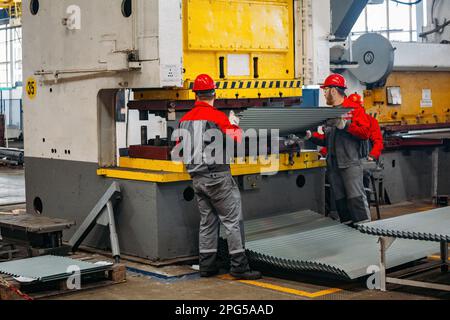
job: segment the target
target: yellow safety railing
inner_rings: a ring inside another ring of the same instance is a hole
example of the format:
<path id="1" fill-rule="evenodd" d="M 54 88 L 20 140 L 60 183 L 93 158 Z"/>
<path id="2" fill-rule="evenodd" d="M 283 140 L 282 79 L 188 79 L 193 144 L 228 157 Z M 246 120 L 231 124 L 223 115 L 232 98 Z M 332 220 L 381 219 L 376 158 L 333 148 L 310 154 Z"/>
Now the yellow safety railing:
<path id="1" fill-rule="evenodd" d="M 10 18 L 12 19 L 21 18 L 22 14 L 22 0 L 0 0 L 0 9 L 4 9 L 8 10 Z"/>

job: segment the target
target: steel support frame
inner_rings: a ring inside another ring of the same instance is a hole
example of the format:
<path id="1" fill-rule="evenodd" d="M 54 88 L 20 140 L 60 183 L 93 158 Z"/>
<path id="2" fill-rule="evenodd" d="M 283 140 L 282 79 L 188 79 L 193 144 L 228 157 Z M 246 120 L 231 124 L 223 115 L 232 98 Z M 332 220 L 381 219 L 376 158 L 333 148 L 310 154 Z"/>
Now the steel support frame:
<path id="1" fill-rule="evenodd" d="M 117 264 L 120 262 L 120 249 L 116 227 L 114 214 L 113 201 L 120 199 L 120 187 L 117 182 L 113 182 L 111 185 L 95 206 L 69 241 L 69 245 L 72 247 L 72 251 L 76 251 L 88 234 L 96 224 L 104 225 L 109 227 L 110 235 L 110 242 L 113 256 Z"/>
<path id="2" fill-rule="evenodd" d="M 405 279 L 390 277 L 387 276 L 386 267 L 387 263 L 386 256 L 387 251 L 392 245 L 395 242 L 396 238 L 392 237 L 379 237 L 380 251 L 380 269 L 379 273 L 380 277 L 380 290 L 386 293 L 387 289 L 387 283 L 431 289 L 434 289 L 444 291 L 450 291 L 450 285 L 446 285 Z M 440 246 L 440 255 L 441 261 L 437 266 L 441 268 L 441 272 L 446 273 L 448 272 L 449 265 L 448 256 L 448 241 L 441 241 Z"/>

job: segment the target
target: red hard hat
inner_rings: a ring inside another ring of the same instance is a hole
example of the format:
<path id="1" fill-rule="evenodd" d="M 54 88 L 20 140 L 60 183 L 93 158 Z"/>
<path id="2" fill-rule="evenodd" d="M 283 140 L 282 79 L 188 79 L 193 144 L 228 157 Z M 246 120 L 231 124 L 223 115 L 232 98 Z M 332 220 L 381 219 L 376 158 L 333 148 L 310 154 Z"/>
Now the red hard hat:
<path id="1" fill-rule="evenodd" d="M 338 74 L 331 74 L 325 81 L 321 88 L 322 89 L 329 87 L 337 87 L 345 89 L 347 89 L 347 86 L 345 78 L 342 75 Z"/>
<path id="2" fill-rule="evenodd" d="M 194 92 L 203 91 L 209 91 L 214 90 L 216 89 L 216 85 L 214 81 L 209 75 L 205 74 L 200 74 L 196 79 L 194 83 L 193 90 Z"/>
<path id="3" fill-rule="evenodd" d="M 361 105 L 362 103 L 362 98 L 359 94 L 355 93 L 353 94 L 351 94 L 348 98 L 349 100 L 353 102 Z"/>

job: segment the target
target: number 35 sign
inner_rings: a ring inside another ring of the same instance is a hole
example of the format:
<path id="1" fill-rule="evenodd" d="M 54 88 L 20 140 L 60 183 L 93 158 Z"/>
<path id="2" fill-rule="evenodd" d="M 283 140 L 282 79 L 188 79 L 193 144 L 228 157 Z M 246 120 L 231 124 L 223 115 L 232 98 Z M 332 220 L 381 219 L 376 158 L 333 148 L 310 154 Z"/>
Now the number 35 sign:
<path id="1" fill-rule="evenodd" d="M 29 77 L 26 82 L 26 85 L 25 90 L 27 95 L 30 100 L 32 100 L 36 97 L 37 91 L 37 82 L 35 78 L 31 77 Z"/>

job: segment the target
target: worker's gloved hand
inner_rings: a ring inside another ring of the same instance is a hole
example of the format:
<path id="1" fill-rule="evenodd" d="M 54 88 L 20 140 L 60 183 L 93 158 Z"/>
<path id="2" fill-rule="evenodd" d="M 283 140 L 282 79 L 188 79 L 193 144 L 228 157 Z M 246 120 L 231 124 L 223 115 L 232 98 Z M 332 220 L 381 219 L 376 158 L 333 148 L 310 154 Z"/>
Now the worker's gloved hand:
<path id="1" fill-rule="evenodd" d="M 338 120 L 338 118 L 333 118 L 335 119 L 328 119 L 326 122 L 326 126 L 329 127 L 336 127 Z"/>
<path id="2" fill-rule="evenodd" d="M 348 121 L 348 120 L 343 118 L 339 118 L 336 124 L 336 127 L 340 130 L 342 130 L 346 128 Z"/>
<path id="3" fill-rule="evenodd" d="M 312 137 L 312 133 L 309 129 L 307 132 L 306 130 L 306 134 L 304 138 L 306 140 L 310 140 Z"/>
<path id="4" fill-rule="evenodd" d="M 234 112 L 235 111 L 231 111 L 229 115 L 229 120 L 232 125 L 239 126 L 240 120 L 236 115 Z"/>
<path id="5" fill-rule="evenodd" d="M 330 127 L 335 127 L 341 130 L 342 130 L 346 127 L 348 120 L 342 117 L 339 118 L 329 119 L 326 123 L 327 126 Z"/>

